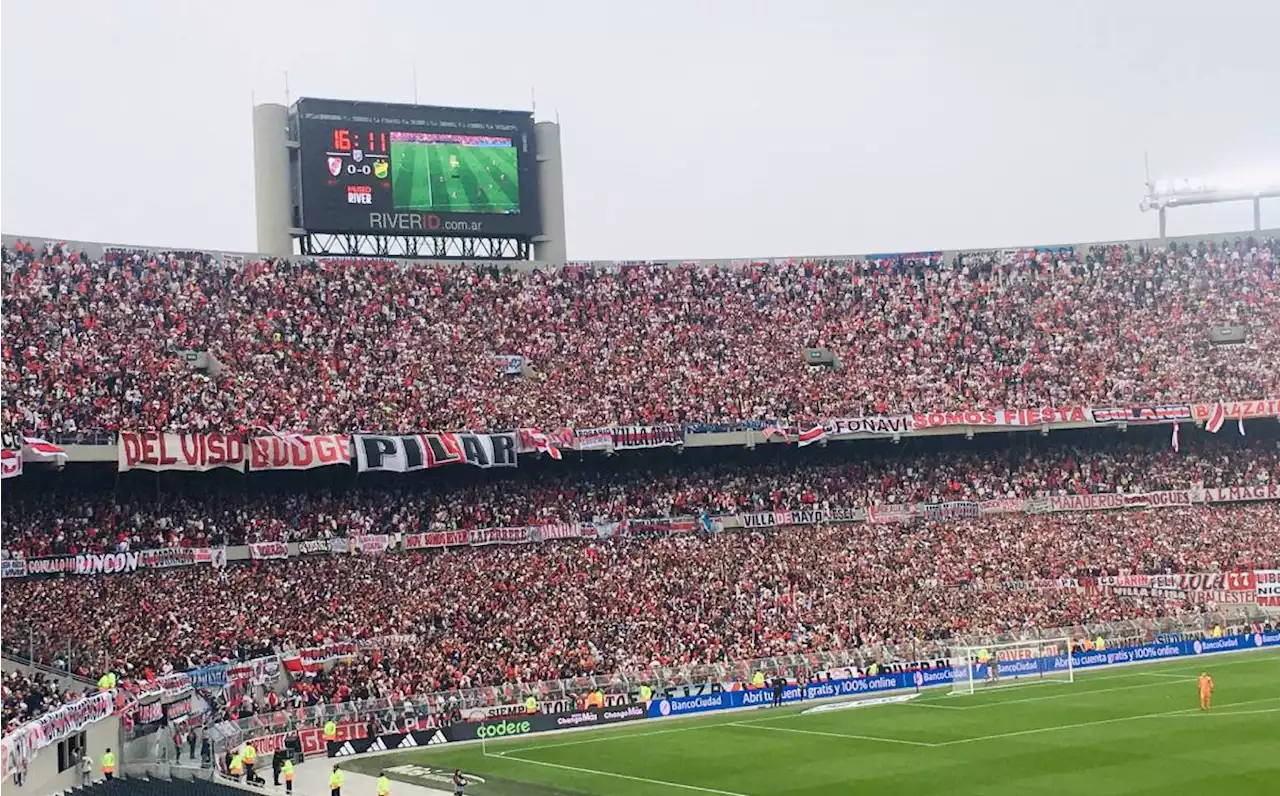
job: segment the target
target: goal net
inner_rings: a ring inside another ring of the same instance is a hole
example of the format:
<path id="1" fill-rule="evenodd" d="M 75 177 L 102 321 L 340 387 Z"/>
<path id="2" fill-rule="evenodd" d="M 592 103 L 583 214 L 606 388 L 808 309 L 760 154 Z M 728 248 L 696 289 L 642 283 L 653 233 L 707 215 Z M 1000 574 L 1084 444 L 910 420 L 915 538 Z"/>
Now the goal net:
<path id="1" fill-rule="evenodd" d="M 952 694 L 971 694 L 976 691 L 1050 682 L 1073 682 L 1074 674 L 1069 638 L 1059 638 L 1006 643 L 951 647 L 949 654 L 952 672 Z"/>

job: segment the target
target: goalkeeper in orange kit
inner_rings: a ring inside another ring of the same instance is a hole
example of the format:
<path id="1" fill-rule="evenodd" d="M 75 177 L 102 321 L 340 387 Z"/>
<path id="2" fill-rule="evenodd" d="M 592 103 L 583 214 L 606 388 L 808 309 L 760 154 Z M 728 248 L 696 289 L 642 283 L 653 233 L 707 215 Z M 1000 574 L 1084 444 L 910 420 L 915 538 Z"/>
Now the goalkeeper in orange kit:
<path id="1" fill-rule="evenodd" d="M 1210 710 L 1211 699 L 1214 686 L 1213 680 L 1206 672 L 1202 672 L 1199 678 L 1200 706 L 1200 711 L 1206 711 Z"/>

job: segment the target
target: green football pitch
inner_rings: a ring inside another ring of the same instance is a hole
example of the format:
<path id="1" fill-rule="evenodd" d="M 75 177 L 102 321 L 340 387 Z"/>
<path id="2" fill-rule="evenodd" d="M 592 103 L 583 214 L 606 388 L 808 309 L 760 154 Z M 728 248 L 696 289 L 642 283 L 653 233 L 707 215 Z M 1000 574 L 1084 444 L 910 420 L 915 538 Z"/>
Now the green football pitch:
<path id="1" fill-rule="evenodd" d="M 479 745 L 462 744 L 344 760 L 342 767 L 373 775 L 395 766 L 417 766 L 408 773 L 389 772 L 396 779 L 439 789 L 455 767 L 478 778 L 465 791 L 478 796 L 553 796 L 560 793 L 600 796 L 666 796 L 704 794 L 743 796 L 870 794 L 874 796 L 952 794 L 1008 795 L 1229 793 L 1233 796 L 1280 793 L 1280 652 L 1267 651 L 1079 673 L 1075 682 L 1032 685 L 956 696 L 932 690 L 909 702 L 805 715 L 802 706 L 721 713 L 666 721 L 640 721 L 592 731 L 534 736 Z M 1199 712 L 1196 679 L 1202 668 L 1214 677 L 1216 688 L 1212 712 Z M 434 768 L 432 778 L 412 773 Z"/>
<path id="2" fill-rule="evenodd" d="M 459 144 L 404 142 L 393 142 L 391 146 L 392 186 L 393 199 L 396 209 L 439 212 L 476 213 L 517 213 L 520 208 L 516 147 L 463 146 Z"/>

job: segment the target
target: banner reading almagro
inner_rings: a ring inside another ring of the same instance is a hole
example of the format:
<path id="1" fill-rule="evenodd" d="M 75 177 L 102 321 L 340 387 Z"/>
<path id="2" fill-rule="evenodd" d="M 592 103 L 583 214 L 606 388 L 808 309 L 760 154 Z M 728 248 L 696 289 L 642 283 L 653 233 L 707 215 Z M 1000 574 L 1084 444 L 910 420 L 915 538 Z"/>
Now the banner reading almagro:
<path id="1" fill-rule="evenodd" d="M 241 436 L 219 433 L 198 433 L 180 434 L 156 432 L 121 432 L 118 447 L 118 470 L 122 472 L 135 469 L 152 470 L 206 471 L 217 468 L 229 468 L 244 472 L 246 463 L 246 446 Z"/>
<path id="2" fill-rule="evenodd" d="M 517 466 L 517 434 L 512 432 L 491 434 L 473 433 L 431 433 L 393 436 L 371 435 L 355 435 L 353 438 L 358 471 L 407 472 L 458 464 L 465 464 L 482 468 Z"/>

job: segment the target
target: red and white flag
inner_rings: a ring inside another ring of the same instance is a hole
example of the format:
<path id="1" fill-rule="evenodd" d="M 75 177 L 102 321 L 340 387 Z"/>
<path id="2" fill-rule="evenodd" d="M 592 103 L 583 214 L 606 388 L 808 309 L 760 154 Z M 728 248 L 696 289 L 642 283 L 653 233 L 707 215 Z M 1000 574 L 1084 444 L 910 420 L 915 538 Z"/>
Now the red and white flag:
<path id="1" fill-rule="evenodd" d="M 551 458 L 555 460 L 561 460 L 562 456 L 561 452 L 548 436 L 536 428 L 527 429 L 527 438 L 537 452 L 545 453 Z"/>
<path id="2" fill-rule="evenodd" d="M 0 479 L 6 479 L 21 476 L 23 468 L 23 460 L 21 454 L 17 451 L 3 449 L 0 453 L 2 457 L 2 461 L 0 461 Z"/>
<path id="3" fill-rule="evenodd" d="M 40 438 L 24 437 L 23 456 L 24 460 L 40 462 L 54 462 L 60 465 L 64 463 L 68 457 L 65 451 L 61 448 Z"/>
<path id="4" fill-rule="evenodd" d="M 1225 407 L 1220 400 L 1213 408 L 1205 426 L 1206 430 L 1210 433 L 1217 434 L 1224 424 L 1226 418 Z"/>
<path id="5" fill-rule="evenodd" d="M 1176 452 L 1180 452 L 1180 446 L 1179 435 L 1180 423 L 1173 423 L 1172 439 L 1171 444 L 1174 451 Z"/>
<path id="6" fill-rule="evenodd" d="M 776 425 L 767 425 L 762 431 L 762 433 L 766 441 L 767 441 L 776 436 L 785 439 L 786 437 L 786 433 L 783 428 Z"/>
<path id="7" fill-rule="evenodd" d="M 823 426 L 819 425 L 811 428 L 800 433 L 797 440 L 800 448 L 826 439 L 827 435 L 826 429 Z"/>
<path id="8" fill-rule="evenodd" d="M 305 435 L 291 432 L 281 432 L 268 426 L 253 426 L 253 432 L 262 432 L 269 436 L 275 437 L 291 443 L 303 439 Z"/>

